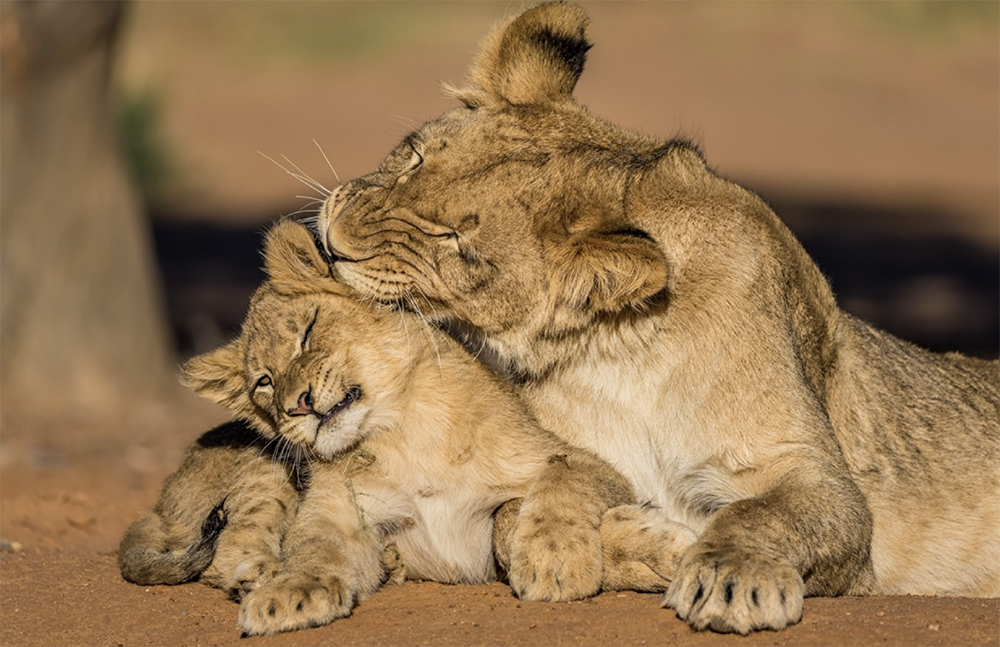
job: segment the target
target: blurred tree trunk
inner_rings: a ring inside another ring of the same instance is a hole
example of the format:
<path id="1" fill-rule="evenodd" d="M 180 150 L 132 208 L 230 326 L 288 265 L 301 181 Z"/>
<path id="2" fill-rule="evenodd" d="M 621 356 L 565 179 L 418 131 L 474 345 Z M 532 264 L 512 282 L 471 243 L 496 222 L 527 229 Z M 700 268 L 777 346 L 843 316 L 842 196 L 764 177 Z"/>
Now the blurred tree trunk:
<path id="1" fill-rule="evenodd" d="M 121 158 L 109 86 L 115 40 L 124 7 L 120 2 L 65 2 L 58 0 L 3 0 L 0 4 L 0 298 L 0 390 L 4 407 L 56 415 L 69 410 L 86 412 L 149 402 L 167 394 L 173 381 L 162 300 L 147 219 Z"/>

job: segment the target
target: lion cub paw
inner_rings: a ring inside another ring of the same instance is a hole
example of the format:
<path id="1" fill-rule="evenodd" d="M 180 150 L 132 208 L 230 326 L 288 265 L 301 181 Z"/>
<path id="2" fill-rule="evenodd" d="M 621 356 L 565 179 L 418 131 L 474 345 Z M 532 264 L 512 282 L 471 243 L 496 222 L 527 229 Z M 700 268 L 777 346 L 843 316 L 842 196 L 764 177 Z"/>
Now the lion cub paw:
<path id="1" fill-rule="evenodd" d="M 234 583 L 230 594 L 234 599 L 239 600 L 277 575 L 281 567 L 280 561 L 272 555 L 259 555 L 241 562 L 237 566 L 234 572 Z"/>
<path id="2" fill-rule="evenodd" d="M 280 569 L 280 560 L 269 552 L 257 552 L 248 549 L 242 550 L 234 549 L 218 553 L 212 564 L 200 577 L 202 582 L 227 592 L 231 599 L 239 601 L 245 595 L 276 575 Z"/>
<path id="3" fill-rule="evenodd" d="M 696 545 L 683 557 L 662 604 L 674 609 L 678 616 L 698 630 L 709 629 L 720 632 L 747 634 L 751 631 L 761 629 L 778 630 L 800 621 L 805 588 L 802 578 L 793 566 L 786 560 L 771 558 L 735 547 L 716 548 L 706 545 Z"/>
<path id="4" fill-rule="evenodd" d="M 602 581 L 602 553 L 599 529 L 581 521 L 545 519 L 530 514 L 525 518 L 521 518 L 512 540 L 508 580 L 516 595 L 521 599 L 537 601 L 565 601 L 582 599 L 599 593 Z"/>
<path id="5" fill-rule="evenodd" d="M 632 590 L 648 592 L 661 592 L 666 591 L 683 554 L 696 540 L 696 534 L 687 526 L 670 520 L 657 508 L 638 505 L 622 505 L 609 509 L 603 516 L 600 529 L 604 558 L 603 590 Z"/>
<path id="6" fill-rule="evenodd" d="M 334 576 L 319 577 L 303 573 L 282 573 L 246 595 L 241 602 L 238 625 L 245 635 L 261 635 L 325 625 L 336 619 L 350 615 L 355 602 L 355 595 L 341 578 Z"/>

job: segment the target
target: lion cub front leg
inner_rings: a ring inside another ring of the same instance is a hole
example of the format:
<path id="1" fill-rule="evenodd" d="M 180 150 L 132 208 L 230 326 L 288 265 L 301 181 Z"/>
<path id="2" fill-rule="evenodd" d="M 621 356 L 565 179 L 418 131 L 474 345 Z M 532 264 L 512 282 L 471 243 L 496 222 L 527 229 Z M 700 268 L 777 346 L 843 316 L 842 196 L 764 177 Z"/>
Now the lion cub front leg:
<path id="1" fill-rule="evenodd" d="M 646 592 L 666 592 L 685 551 L 698 540 L 696 533 L 685 525 L 668 519 L 658 508 L 631 504 L 611 508 L 603 515 L 600 530 L 603 551 L 604 573 L 602 586 L 603 590 L 630 590 Z"/>
<path id="2" fill-rule="evenodd" d="M 609 507 L 634 501 L 634 495 L 628 482 L 609 465 L 586 451 L 575 450 L 553 456 L 532 485 L 520 505 L 510 541 L 508 579 L 516 595 L 522 599 L 545 601 L 564 601 L 584 598 L 599 593 L 603 580 L 603 557 L 600 530 L 602 516 Z"/>
<path id="3" fill-rule="evenodd" d="M 374 531 L 364 523 L 340 472 L 323 466 L 313 472 L 309 488 L 304 494 L 297 514 L 282 543 L 282 570 L 244 597 L 240 605 L 239 626 L 245 635 L 260 635 L 324 625 L 349 614 L 357 603 L 378 589 L 385 577 L 383 549 Z"/>
<path id="4" fill-rule="evenodd" d="M 656 508 L 635 504 L 627 504 L 609 508 L 602 516 L 599 529 L 603 565 L 601 590 L 629 590 L 645 592 L 666 592 L 683 554 L 697 539 L 696 533 L 687 526 L 671 520 Z M 504 576 L 509 572 L 511 561 L 511 541 L 516 527 L 522 499 L 515 499 L 502 504 L 495 513 L 493 540 L 495 557 L 500 571 Z"/>

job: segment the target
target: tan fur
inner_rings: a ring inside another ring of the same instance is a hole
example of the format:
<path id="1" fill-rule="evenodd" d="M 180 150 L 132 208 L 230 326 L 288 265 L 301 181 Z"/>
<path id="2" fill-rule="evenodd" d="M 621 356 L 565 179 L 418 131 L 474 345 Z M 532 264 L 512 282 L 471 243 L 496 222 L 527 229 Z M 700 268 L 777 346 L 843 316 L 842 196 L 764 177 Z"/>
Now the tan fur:
<path id="1" fill-rule="evenodd" d="M 344 615 L 386 581 L 386 552 L 400 559 L 409 577 L 447 582 L 481 582 L 496 577 L 492 546 L 495 533 L 508 580 L 519 597 L 531 600 L 573 600 L 597 593 L 605 580 L 615 587 L 664 591 L 682 551 L 695 540 L 693 532 L 636 503 L 630 484 L 608 464 L 588 451 L 575 449 L 539 427 L 507 385 L 472 358 L 455 341 L 410 314 L 355 300 L 344 285 L 329 276 L 329 269 L 306 227 L 288 221 L 277 224 L 268 235 L 266 257 L 270 280 L 255 293 L 239 338 L 226 346 L 188 361 L 183 380 L 204 396 L 221 403 L 277 444 L 309 455 L 308 484 L 281 544 L 281 568 L 271 579 L 257 578 L 242 599 L 239 624 L 247 634 L 262 634 L 324 624 Z M 503 521 L 494 534 L 493 515 L 500 507 Z M 606 529 L 600 526 L 608 510 L 616 513 Z"/>
<path id="2" fill-rule="evenodd" d="M 280 542 L 297 507 L 298 497 L 293 478 L 284 462 L 273 456 L 272 447 L 244 423 L 235 421 L 206 432 L 188 451 L 179 469 L 166 480 L 157 504 L 127 529 L 118 551 L 119 565 L 124 579 L 143 585 L 179 583 L 197 578 L 202 582 L 226 590 L 235 600 L 278 571 Z M 221 514 L 220 530 L 211 537 L 203 537 L 202 528 L 211 514 Z"/>
<path id="3" fill-rule="evenodd" d="M 889 336 L 839 310 L 827 282 L 790 231 L 756 195 L 712 173 L 697 149 L 682 140 L 658 141 L 617 128 L 590 114 L 570 96 L 587 50 L 584 12 L 566 3 L 528 8 L 489 35 L 470 70 L 470 86 L 450 91 L 464 104 L 409 134 L 377 171 L 336 189 L 325 203 L 318 226 L 336 273 L 359 292 L 383 303 L 399 303 L 465 335 L 467 345 L 496 358 L 540 422 L 567 441 L 600 454 L 629 477 L 641 500 L 651 500 L 701 536 L 686 555 L 664 601 L 695 627 L 745 633 L 758 628 L 778 629 L 799 620 L 803 595 L 893 593 L 989 596 L 1000 595 L 1000 434 L 997 362 L 934 354 Z"/>

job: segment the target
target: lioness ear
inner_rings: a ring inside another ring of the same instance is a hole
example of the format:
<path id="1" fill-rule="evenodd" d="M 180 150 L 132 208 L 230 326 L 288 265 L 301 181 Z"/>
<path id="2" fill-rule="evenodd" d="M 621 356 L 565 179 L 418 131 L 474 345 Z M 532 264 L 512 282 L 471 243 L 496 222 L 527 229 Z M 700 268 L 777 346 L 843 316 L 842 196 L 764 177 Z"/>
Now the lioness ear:
<path id="1" fill-rule="evenodd" d="M 280 293 L 291 295 L 315 292 L 326 287 L 333 279 L 329 264 L 319 251 L 313 234 L 306 226 L 291 220 L 281 220 L 268 231 L 265 242 L 265 269 L 274 288 Z"/>
<path id="2" fill-rule="evenodd" d="M 528 105 L 569 99 L 585 64 L 586 54 L 591 46 L 586 39 L 586 29 L 589 19 L 583 10 L 576 6 L 562 3 L 552 3 L 535 6 L 515 16 L 493 30 L 484 40 L 470 68 L 469 77 L 474 87 L 464 90 L 452 90 L 453 94 L 472 107 L 500 101 L 515 105 Z"/>
<path id="3" fill-rule="evenodd" d="M 234 341 L 215 350 L 193 357 L 181 367 L 180 382 L 207 399 L 226 406 L 231 406 L 238 402 L 245 392 L 245 381 L 243 375 L 243 353 L 238 341 Z"/>
<path id="4" fill-rule="evenodd" d="M 621 230 L 609 233 L 590 232 L 577 235 L 555 247 L 549 256 L 553 273 L 553 287 L 558 295 L 572 306 L 588 309 L 595 312 L 615 312 L 630 308 L 640 307 L 644 301 L 667 288 L 668 268 L 666 259 L 659 247 L 643 232 L 632 230 Z"/>

